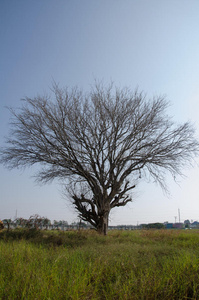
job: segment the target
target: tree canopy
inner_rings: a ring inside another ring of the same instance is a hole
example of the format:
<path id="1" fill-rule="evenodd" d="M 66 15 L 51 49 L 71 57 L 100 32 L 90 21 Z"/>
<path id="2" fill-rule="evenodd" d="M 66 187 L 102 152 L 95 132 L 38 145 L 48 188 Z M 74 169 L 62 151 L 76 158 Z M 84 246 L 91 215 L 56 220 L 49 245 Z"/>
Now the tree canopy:
<path id="1" fill-rule="evenodd" d="M 194 127 L 188 122 L 179 125 L 175 124 L 167 114 L 168 101 L 164 97 L 160 96 L 149 99 L 142 93 L 125 88 L 115 88 L 111 85 L 107 87 L 96 84 L 87 94 L 76 88 L 70 89 L 62 89 L 54 84 L 53 91 L 53 96 L 38 96 L 34 98 L 25 98 L 19 110 L 10 109 L 12 116 L 10 135 L 7 140 L 7 146 L 1 149 L 1 162 L 10 168 L 29 166 L 39 163 L 42 167 L 38 174 L 39 181 L 46 182 L 58 178 L 65 182 L 74 204 L 82 219 L 89 222 L 100 232 L 107 233 L 109 212 L 112 208 L 126 205 L 131 199 L 131 192 L 141 178 L 148 174 L 165 189 L 165 176 L 168 171 L 172 176 L 181 175 L 184 167 L 193 163 L 199 149 L 199 144 L 195 137 Z"/>

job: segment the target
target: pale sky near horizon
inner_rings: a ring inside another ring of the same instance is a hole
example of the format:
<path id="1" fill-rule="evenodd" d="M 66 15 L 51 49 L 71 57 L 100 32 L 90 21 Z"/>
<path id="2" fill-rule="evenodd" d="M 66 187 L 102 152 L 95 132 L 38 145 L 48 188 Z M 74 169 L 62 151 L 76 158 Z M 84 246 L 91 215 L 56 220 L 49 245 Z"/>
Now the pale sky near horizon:
<path id="1" fill-rule="evenodd" d="M 108 83 L 113 80 L 115 85 L 120 87 L 127 86 L 133 89 L 137 87 L 147 93 L 148 97 L 155 95 L 166 95 L 172 105 L 168 112 L 172 115 L 176 122 L 191 121 L 196 128 L 196 134 L 199 138 L 199 122 L 198 118 L 199 104 L 199 0 L 193 0 L 58 0 L 28 0 L 0 0 L 0 126 L 0 147 L 5 145 L 5 137 L 8 133 L 9 113 L 5 106 L 14 107 L 20 107 L 20 99 L 26 96 L 31 97 L 48 93 L 54 79 L 62 87 L 66 86 L 70 87 L 77 85 L 87 91 L 96 79 Z M 110 224 L 134 224 L 169 221 L 174 223 L 176 215 L 179 220 L 178 209 L 180 209 L 180 219 L 199 220 L 199 168 L 184 170 L 185 178 L 178 178 L 179 184 L 174 183 L 169 176 L 167 180 L 170 192 L 169 196 L 165 195 L 159 186 L 151 182 L 141 181 L 134 193 L 134 201 L 123 208 L 115 208 L 110 215 Z M 77 214 L 70 203 L 70 199 L 64 199 L 61 186 L 55 182 L 41 187 L 35 183 L 33 177 L 35 168 L 30 168 L 26 170 L 8 170 L 0 164 L 0 219 L 15 217 L 17 210 L 17 216 L 27 218 L 35 213 L 53 220 L 66 220 L 70 223 L 77 220 Z"/>

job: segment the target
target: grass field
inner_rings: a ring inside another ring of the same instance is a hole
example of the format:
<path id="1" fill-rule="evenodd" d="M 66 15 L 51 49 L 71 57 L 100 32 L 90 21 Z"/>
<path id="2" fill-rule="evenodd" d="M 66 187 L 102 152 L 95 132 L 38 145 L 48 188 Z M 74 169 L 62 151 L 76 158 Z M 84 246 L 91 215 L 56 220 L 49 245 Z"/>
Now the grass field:
<path id="1" fill-rule="evenodd" d="M 106 236 L 101 236 L 93 231 L 84 231 L 58 232 L 27 230 L 14 230 L 9 232 L 4 231 L 0 232 L 0 299 L 84 299 L 131 299 L 135 300 L 150 299 L 199 299 L 199 230 L 186 230 L 112 231 Z"/>

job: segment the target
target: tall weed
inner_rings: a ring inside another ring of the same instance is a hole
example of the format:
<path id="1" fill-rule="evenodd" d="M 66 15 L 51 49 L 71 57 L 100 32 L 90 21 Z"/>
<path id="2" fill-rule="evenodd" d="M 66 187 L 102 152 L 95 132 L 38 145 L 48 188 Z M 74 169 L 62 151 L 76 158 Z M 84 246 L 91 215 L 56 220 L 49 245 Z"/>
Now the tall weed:
<path id="1" fill-rule="evenodd" d="M 11 234 L 0 233 L 0 299 L 111 299 L 131 299 L 135 300 L 156 299 L 198 299 L 199 291 L 199 244 L 198 231 L 154 231 L 138 231 L 110 232 L 107 237 L 100 236 L 94 232 L 38 232 L 33 234 L 12 232 Z"/>

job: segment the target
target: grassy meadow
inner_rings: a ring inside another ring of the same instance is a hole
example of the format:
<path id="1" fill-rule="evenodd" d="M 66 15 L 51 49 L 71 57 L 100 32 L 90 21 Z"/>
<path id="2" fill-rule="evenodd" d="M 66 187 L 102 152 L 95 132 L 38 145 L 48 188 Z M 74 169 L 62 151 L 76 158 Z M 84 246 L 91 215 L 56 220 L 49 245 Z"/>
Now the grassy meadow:
<path id="1" fill-rule="evenodd" d="M 9 232 L 5 230 L 0 233 L 0 299 L 10 300 L 17 299 L 100 299 L 131 299 L 135 300 L 154 299 L 199 299 L 199 230 L 155 230 L 123 231 L 110 231 L 108 236 L 100 236 L 94 231 L 70 231 L 66 232 L 52 231 L 42 231 L 17 229 Z"/>

